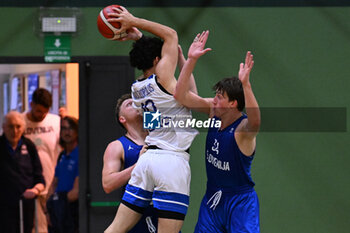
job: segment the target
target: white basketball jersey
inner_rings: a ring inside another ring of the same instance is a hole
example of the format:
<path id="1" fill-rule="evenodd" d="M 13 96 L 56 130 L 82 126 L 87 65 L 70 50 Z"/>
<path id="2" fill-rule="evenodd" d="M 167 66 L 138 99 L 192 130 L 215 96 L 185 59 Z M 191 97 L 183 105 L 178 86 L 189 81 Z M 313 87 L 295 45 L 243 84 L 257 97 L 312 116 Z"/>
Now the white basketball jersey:
<path id="1" fill-rule="evenodd" d="M 186 151 L 190 146 L 195 137 L 198 133 L 198 131 L 187 126 L 182 123 L 186 123 L 186 119 L 192 119 L 191 111 L 176 101 L 173 96 L 166 91 L 157 81 L 157 76 L 154 74 L 147 78 L 134 82 L 131 88 L 133 101 L 133 107 L 144 110 L 143 112 L 160 112 L 160 127 L 149 131 L 149 134 L 144 141 L 149 145 L 155 145 L 164 150 L 179 151 Z M 144 125 L 145 123 L 145 115 L 144 117 Z"/>

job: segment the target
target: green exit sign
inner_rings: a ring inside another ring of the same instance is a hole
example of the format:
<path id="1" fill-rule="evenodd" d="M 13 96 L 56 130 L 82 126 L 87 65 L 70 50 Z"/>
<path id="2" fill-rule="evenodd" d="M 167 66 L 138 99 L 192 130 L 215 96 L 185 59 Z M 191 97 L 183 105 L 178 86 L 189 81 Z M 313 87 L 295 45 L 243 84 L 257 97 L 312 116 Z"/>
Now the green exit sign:
<path id="1" fill-rule="evenodd" d="M 71 52 L 71 47 L 70 36 L 65 36 L 67 35 L 61 36 L 55 36 L 49 35 L 51 36 L 45 36 L 44 50 L 45 56 L 45 62 L 70 62 Z"/>

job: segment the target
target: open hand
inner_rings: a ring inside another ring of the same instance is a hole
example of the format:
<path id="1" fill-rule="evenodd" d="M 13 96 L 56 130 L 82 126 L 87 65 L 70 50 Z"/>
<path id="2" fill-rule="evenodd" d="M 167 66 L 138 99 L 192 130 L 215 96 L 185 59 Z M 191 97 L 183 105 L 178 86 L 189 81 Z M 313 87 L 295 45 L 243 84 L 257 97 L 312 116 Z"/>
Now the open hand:
<path id="1" fill-rule="evenodd" d="M 197 35 L 194 40 L 189 49 L 188 54 L 188 58 L 198 59 L 199 57 L 203 55 L 209 51 L 211 51 L 211 48 L 208 48 L 204 49 L 205 45 L 209 35 L 209 31 L 207 30 L 208 31 L 204 31 L 200 34 L 197 34 Z"/>
<path id="2" fill-rule="evenodd" d="M 254 63 L 253 56 L 249 50 L 246 55 L 245 62 L 240 64 L 239 75 L 238 73 L 239 78 L 243 85 L 248 84 L 249 84 L 249 78 L 251 70 L 253 67 Z"/>

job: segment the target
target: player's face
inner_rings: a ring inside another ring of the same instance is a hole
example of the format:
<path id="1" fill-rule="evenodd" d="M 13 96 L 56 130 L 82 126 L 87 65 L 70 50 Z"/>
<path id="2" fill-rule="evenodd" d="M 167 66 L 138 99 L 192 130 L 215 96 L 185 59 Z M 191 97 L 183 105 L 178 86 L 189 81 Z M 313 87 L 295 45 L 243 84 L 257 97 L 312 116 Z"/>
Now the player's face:
<path id="1" fill-rule="evenodd" d="M 47 108 L 40 104 L 31 103 L 31 114 L 32 120 L 36 122 L 40 122 L 45 118 L 49 111 L 49 108 Z"/>
<path id="2" fill-rule="evenodd" d="M 128 99 L 124 101 L 121 107 L 121 112 L 124 117 L 128 120 L 129 118 L 129 120 L 133 119 L 137 119 L 141 118 L 140 110 L 139 112 L 137 109 L 133 108 L 132 103 L 132 99 Z"/>
<path id="3" fill-rule="evenodd" d="M 12 144 L 17 144 L 21 137 L 24 131 L 24 124 L 23 120 L 18 117 L 15 116 L 8 119 L 7 120 L 5 124 L 4 122 L 3 129 L 4 133 L 8 141 Z"/>
<path id="4" fill-rule="evenodd" d="M 218 117 L 220 117 L 232 107 L 232 102 L 234 101 L 230 101 L 228 97 L 226 92 L 216 92 L 216 94 L 213 100 L 213 104 L 214 106 L 213 111 L 214 109 L 214 115 Z"/>
<path id="5" fill-rule="evenodd" d="M 60 132 L 61 138 L 65 143 L 72 143 L 78 140 L 78 135 L 76 131 L 72 128 L 67 120 L 62 120 L 61 124 L 61 128 Z"/>

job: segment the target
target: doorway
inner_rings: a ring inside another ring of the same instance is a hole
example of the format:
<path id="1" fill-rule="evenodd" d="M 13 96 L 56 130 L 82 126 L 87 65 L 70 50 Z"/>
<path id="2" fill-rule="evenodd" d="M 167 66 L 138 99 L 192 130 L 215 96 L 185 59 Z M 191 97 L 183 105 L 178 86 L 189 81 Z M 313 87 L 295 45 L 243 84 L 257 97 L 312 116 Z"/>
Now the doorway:
<path id="1" fill-rule="evenodd" d="M 65 77 L 65 81 L 60 80 L 60 86 L 58 94 L 59 98 L 58 106 L 63 103 L 62 98 L 66 98 L 66 104 L 72 102 L 71 97 L 67 94 L 68 92 L 76 96 L 77 115 L 79 119 L 79 178 L 80 182 L 79 187 L 79 214 L 80 232 L 102 232 L 112 221 L 116 212 L 122 189 L 118 190 L 106 195 L 102 188 L 102 176 L 101 178 L 104 151 L 109 142 L 115 140 L 124 134 L 123 130 L 116 122 L 114 110 L 117 100 L 121 95 L 130 92 L 130 87 L 134 80 L 134 69 L 130 66 L 128 57 L 122 56 L 78 56 L 72 58 L 70 63 L 45 63 L 44 57 L 0 57 L 0 66 L 9 65 L 27 67 L 27 71 L 15 72 L 24 75 L 14 82 L 21 83 L 25 88 L 20 99 L 17 99 L 18 104 L 18 110 L 27 110 L 26 105 L 26 101 L 28 102 L 29 85 L 27 80 L 23 82 L 23 76 L 26 77 L 34 72 L 38 78 L 38 85 L 43 85 L 41 78 L 46 73 L 41 70 L 28 70 L 37 67 L 44 67 L 45 71 L 59 70 L 60 74 L 59 77 Z M 2 90 L 7 77 L 7 89 L 12 84 L 8 80 L 12 79 L 14 72 L 7 74 L 0 74 L 0 80 L 5 80 L 1 86 Z M 62 84 L 73 76 L 77 76 L 76 86 L 72 86 L 67 85 L 70 81 L 65 83 L 65 94 L 64 88 L 60 88 Z M 10 90 L 7 93 L 7 99 L 3 99 L 3 92 L 1 92 L 1 103 L 10 101 Z M 6 106 L 0 105 L 2 110 L 5 108 L 10 111 L 11 106 Z M 68 115 L 71 114 L 74 108 L 68 108 Z"/>

